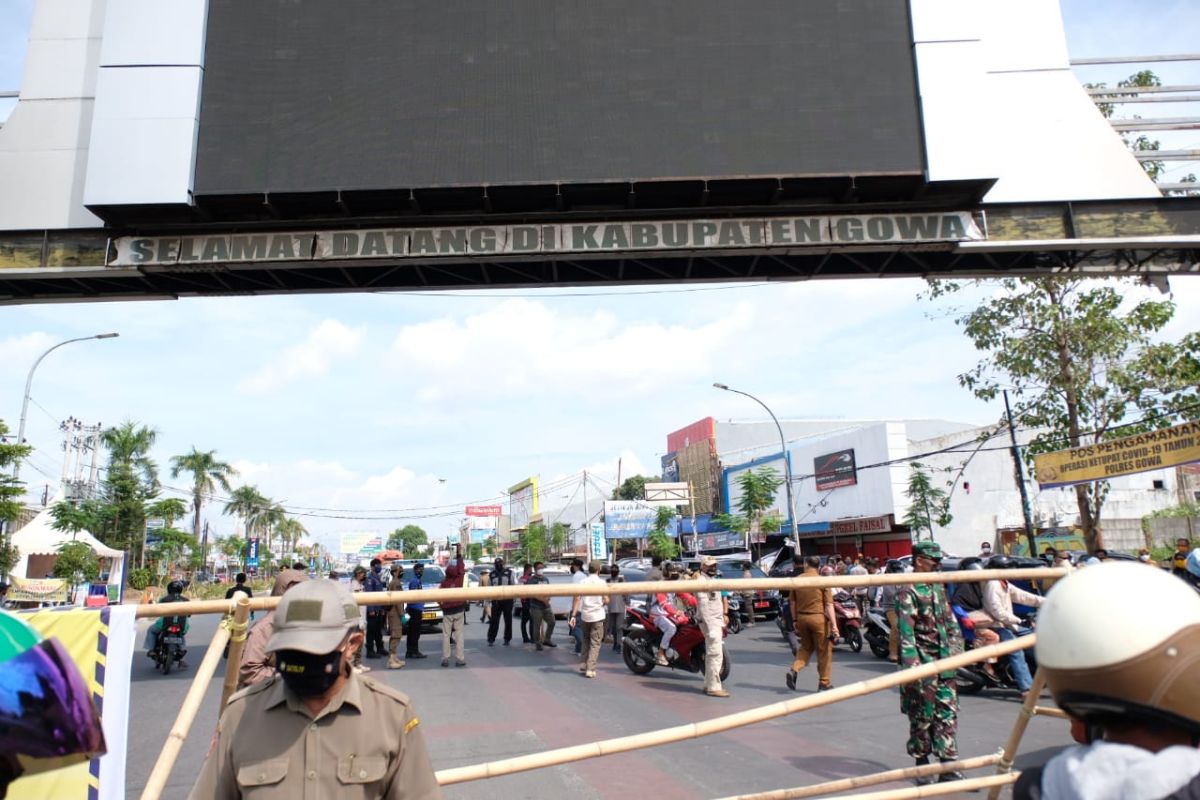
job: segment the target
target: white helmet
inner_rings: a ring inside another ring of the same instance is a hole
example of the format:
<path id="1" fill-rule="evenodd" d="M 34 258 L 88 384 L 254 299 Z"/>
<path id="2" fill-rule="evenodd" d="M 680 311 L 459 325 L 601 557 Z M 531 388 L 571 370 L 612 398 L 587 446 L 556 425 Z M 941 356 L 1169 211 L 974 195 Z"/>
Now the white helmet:
<path id="1" fill-rule="evenodd" d="M 1193 737 L 1200 737 L 1200 595 L 1184 582 L 1163 571 L 1134 562 L 1109 562 L 1070 574 L 1056 583 L 1038 613 L 1036 658 L 1058 705 L 1076 718 L 1091 722 L 1126 716 L 1190 731 Z"/>

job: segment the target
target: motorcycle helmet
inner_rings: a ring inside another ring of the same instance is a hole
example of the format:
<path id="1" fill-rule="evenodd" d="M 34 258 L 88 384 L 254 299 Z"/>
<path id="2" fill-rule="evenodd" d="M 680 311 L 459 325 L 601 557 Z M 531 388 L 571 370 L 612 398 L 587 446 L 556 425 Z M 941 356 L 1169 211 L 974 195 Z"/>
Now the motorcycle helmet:
<path id="1" fill-rule="evenodd" d="M 1181 729 L 1200 742 L 1200 644 L 1200 596 L 1185 583 L 1160 570 L 1148 569 L 1137 563 L 1110 562 L 1076 572 L 1057 582 L 1039 611 L 1036 657 L 1058 706 L 1089 725 L 1124 719 Z M 1145 613 L 1145 598 L 1155 598 L 1156 614 Z"/>
<path id="2" fill-rule="evenodd" d="M 182 594 L 185 588 L 183 583 L 178 580 L 173 580 L 166 586 L 167 594 L 176 595 Z"/>
<path id="3" fill-rule="evenodd" d="M 987 560 L 985 568 L 990 570 L 997 569 L 1013 569 L 1018 566 L 1016 560 L 1007 555 L 999 554 L 991 557 Z"/>
<path id="4" fill-rule="evenodd" d="M 896 559 L 891 559 L 886 562 L 885 568 L 885 572 L 889 574 L 896 574 L 903 573 L 906 571 L 904 563 Z"/>
<path id="5" fill-rule="evenodd" d="M 969 557 L 961 560 L 958 568 L 961 570 L 982 570 L 984 567 L 984 562 L 982 558 L 976 557 Z M 1002 556 L 999 558 L 1009 558 L 1006 556 Z"/>

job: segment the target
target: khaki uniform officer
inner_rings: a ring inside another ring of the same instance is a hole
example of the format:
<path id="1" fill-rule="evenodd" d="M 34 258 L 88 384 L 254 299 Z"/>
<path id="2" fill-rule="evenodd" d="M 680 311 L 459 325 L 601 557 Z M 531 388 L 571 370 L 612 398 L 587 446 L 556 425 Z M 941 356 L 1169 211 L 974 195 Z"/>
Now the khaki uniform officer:
<path id="1" fill-rule="evenodd" d="M 331 580 L 300 583 L 285 594 L 275 612 L 274 630 L 266 650 L 275 654 L 278 674 L 232 696 L 219 722 L 217 737 L 190 797 L 196 800 L 222 798 L 320 800 L 336 798 L 384 798 L 388 800 L 441 798 L 419 722 L 407 696 L 359 675 L 351 669 L 351 654 L 363 641 L 358 610 L 349 591 Z"/>
<path id="2" fill-rule="evenodd" d="M 833 643 L 838 631 L 833 606 L 831 589 L 803 588 L 791 591 L 790 598 L 795 633 L 799 641 L 799 649 L 790 671 L 786 674 L 786 682 L 789 689 L 795 690 L 797 675 L 806 665 L 815 652 L 817 659 L 819 681 L 818 690 L 825 690 L 833 688 L 831 681 Z M 803 577 L 817 577 L 820 560 L 814 556 L 804 558 Z M 795 556 L 794 561 L 799 562 L 800 556 Z"/>
<path id="3" fill-rule="evenodd" d="M 723 642 L 725 622 L 728 615 L 727 601 L 720 591 L 712 590 L 701 590 L 697 595 L 697 615 L 698 623 L 705 637 L 705 694 L 717 697 L 730 697 L 729 692 L 722 687 L 720 676 L 724 660 Z M 708 581 L 715 580 L 718 566 L 716 558 L 712 556 L 704 556 L 701 562 L 700 580 Z"/>

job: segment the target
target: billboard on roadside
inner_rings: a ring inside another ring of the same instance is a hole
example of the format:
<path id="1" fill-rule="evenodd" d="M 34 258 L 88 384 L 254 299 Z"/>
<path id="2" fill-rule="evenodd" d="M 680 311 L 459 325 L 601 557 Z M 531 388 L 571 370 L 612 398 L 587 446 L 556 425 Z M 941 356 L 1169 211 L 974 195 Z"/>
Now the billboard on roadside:
<path id="1" fill-rule="evenodd" d="M 534 476 L 509 488 L 510 522 L 510 530 L 524 530 L 540 513 L 539 478 Z"/>

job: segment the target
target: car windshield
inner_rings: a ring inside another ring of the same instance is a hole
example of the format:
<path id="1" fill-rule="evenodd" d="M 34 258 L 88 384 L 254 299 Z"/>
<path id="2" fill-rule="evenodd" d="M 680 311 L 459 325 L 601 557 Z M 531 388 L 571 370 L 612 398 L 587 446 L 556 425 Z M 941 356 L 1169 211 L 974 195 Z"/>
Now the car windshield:
<path id="1" fill-rule="evenodd" d="M 422 581 L 422 586 L 435 586 L 440 585 L 445 578 L 445 574 L 442 568 L 430 565 L 425 565 L 423 570 Z M 413 569 L 411 567 L 404 570 L 402 579 L 406 587 L 414 577 Z"/>
<path id="2" fill-rule="evenodd" d="M 718 562 L 718 569 L 720 577 L 726 579 L 743 577 L 743 564 L 736 562 Z M 756 565 L 751 565 L 750 570 L 750 578 L 764 578 L 768 577 L 764 571 Z"/>

